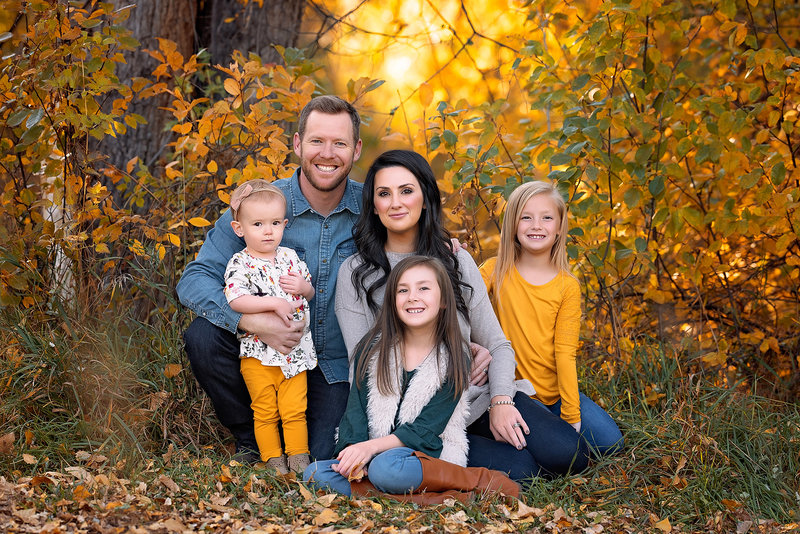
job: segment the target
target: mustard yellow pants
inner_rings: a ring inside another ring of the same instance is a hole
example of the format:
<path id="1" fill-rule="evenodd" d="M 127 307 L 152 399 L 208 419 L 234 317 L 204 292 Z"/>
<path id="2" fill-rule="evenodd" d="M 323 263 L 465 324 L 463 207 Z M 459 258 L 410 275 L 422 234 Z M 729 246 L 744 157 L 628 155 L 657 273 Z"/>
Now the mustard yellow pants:
<path id="1" fill-rule="evenodd" d="M 287 455 L 308 453 L 308 437 L 305 414 L 307 403 L 307 380 L 305 370 L 287 380 L 279 366 L 264 366 L 257 358 L 242 358 L 240 368 L 251 398 L 251 404 L 254 414 L 254 425 L 256 438 L 262 461 L 279 456 L 283 453 L 278 426 L 282 424 L 284 441 Z"/>

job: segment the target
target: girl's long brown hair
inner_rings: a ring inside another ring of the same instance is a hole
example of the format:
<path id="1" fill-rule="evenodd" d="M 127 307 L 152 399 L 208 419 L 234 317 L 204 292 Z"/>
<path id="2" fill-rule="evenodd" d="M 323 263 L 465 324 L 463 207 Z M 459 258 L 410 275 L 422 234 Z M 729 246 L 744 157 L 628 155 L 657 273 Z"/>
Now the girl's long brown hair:
<path id="1" fill-rule="evenodd" d="M 393 382 L 389 369 L 397 367 L 403 350 L 403 342 L 407 327 L 399 318 L 396 309 L 396 295 L 400 278 L 409 269 L 419 266 L 426 266 L 434 271 L 441 293 L 442 304 L 436 324 L 435 335 L 437 366 L 441 363 L 441 358 L 447 358 L 447 370 L 444 378 L 453 384 L 455 396 L 459 396 L 468 388 L 471 359 L 469 349 L 459 327 L 457 306 L 453 287 L 446 269 L 438 259 L 430 257 L 414 255 L 403 259 L 391 270 L 385 288 L 384 304 L 380 311 L 375 324 L 359 343 L 354 352 L 360 356 L 355 374 L 356 384 L 360 384 L 366 377 L 370 363 L 373 358 L 377 358 L 376 373 L 376 380 L 379 392 L 384 395 L 389 395 L 400 391 L 402 384 Z"/>

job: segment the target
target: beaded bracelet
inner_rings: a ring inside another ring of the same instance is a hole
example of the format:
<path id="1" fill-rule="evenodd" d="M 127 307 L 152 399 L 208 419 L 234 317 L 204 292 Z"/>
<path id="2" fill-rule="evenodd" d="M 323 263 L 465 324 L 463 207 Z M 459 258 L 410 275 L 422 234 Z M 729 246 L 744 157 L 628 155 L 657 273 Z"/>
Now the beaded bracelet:
<path id="1" fill-rule="evenodd" d="M 498 401 L 494 403 L 491 403 L 487 410 L 488 411 L 490 411 L 492 407 L 499 405 L 508 405 L 515 406 L 515 402 L 513 400 L 509 400 L 507 401 Z"/>

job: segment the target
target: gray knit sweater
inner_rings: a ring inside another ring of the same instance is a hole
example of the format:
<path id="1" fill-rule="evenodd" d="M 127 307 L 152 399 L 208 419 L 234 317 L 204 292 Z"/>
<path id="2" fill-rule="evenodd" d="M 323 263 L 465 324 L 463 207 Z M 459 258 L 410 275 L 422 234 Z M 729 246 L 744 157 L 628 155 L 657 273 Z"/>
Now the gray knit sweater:
<path id="1" fill-rule="evenodd" d="M 463 289 L 463 295 L 471 316 L 468 323 L 459 313 L 459 321 L 463 337 L 488 349 L 492 356 L 489 372 L 489 381 L 487 385 L 470 387 L 467 394 L 470 404 L 470 414 L 467 421 L 468 425 L 475 421 L 489 406 L 491 398 L 498 395 L 514 396 L 517 391 L 530 395 L 534 394 L 533 386 L 526 380 L 515 380 L 515 357 L 510 343 L 506 338 L 495 315 L 481 275 L 473 259 L 463 248 L 457 252 L 461 280 L 473 289 Z M 352 380 L 354 352 L 356 345 L 375 323 L 376 317 L 370 309 L 363 294 L 355 288 L 352 282 L 352 272 L 363 261 L 358 253 L 346 259 L 338 272 L 335 302 L 335 311 L 350 359 Z M 387 252 L 387 258 L 392 268 L 402 259 L 413 254 Z M 373 294 L 377 305 L 382 306 L 385 292 L 381 287 Z M 377 278 L 376 274 L 366 280 L 366 286 Z"/>

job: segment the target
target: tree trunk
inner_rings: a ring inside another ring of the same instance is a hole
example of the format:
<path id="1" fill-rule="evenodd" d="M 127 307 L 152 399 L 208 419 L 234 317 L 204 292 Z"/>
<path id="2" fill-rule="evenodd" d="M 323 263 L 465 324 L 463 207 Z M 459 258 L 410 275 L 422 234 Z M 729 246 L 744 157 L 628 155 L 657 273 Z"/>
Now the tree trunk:
<path id="1" fill-rule="evenodd" d="M 248 0 L 244 6 L 240 0 L 147 0 L 135 2 L 126 25 L 141 44 L 139 49 L 125 55 L 127 64 L 117 66 L 119 79 L 125 84 L 135 77 L 150 77 L 157 64 L 144 50 L 159 50 L 157 37 L 169 39 L 177 43 L 177 49 L 186 59 L 201 49 L 207 49 L 211 56 L 211 65 L 229 65 L 234 49 L 246 54 L 256 53 L 266 62 L 280 62 L 280 57 L 271 45 L 276 44 L 288 47 L 296 44 L 300 29 L 304 0 L 266 0 L 260 8 L 257 0 Z M 100 144 L 99 151 L 107 155 L 109 163 L 121 169 L 135 156 L 153 172 L 163 158 L 173 134 L 164 127 L 171 116 L 160 108 L 169 104 L 169 96 L 163 97 L 133 102 L 128 111 L 142 115 L 148 123 L 115 138 L 108 137 Z M 112 0 L 118 9 L 131 5 L 131 0 Z"/>
<path id="2" fill-rule="evenodd" d="M 227 66 L 233 51 L 238 50 L 245 54 L 254 53 L 260 56 L 265 63 L 271 62 L 276 63 L 281 61 L 280 55 L 274 50 L 273 45 L 291 47 L 296 45 L 302 19 L 304 0 L 265 0 L 260 8 L 257 0 L 249 0 L 245 6 L 235 0 L 209 0 L 202 3 L 201 12 L 198 18 L 198 34 L 201 40 L 201 47 L 207 48 L 211 56 L 211 64 Z"/>

